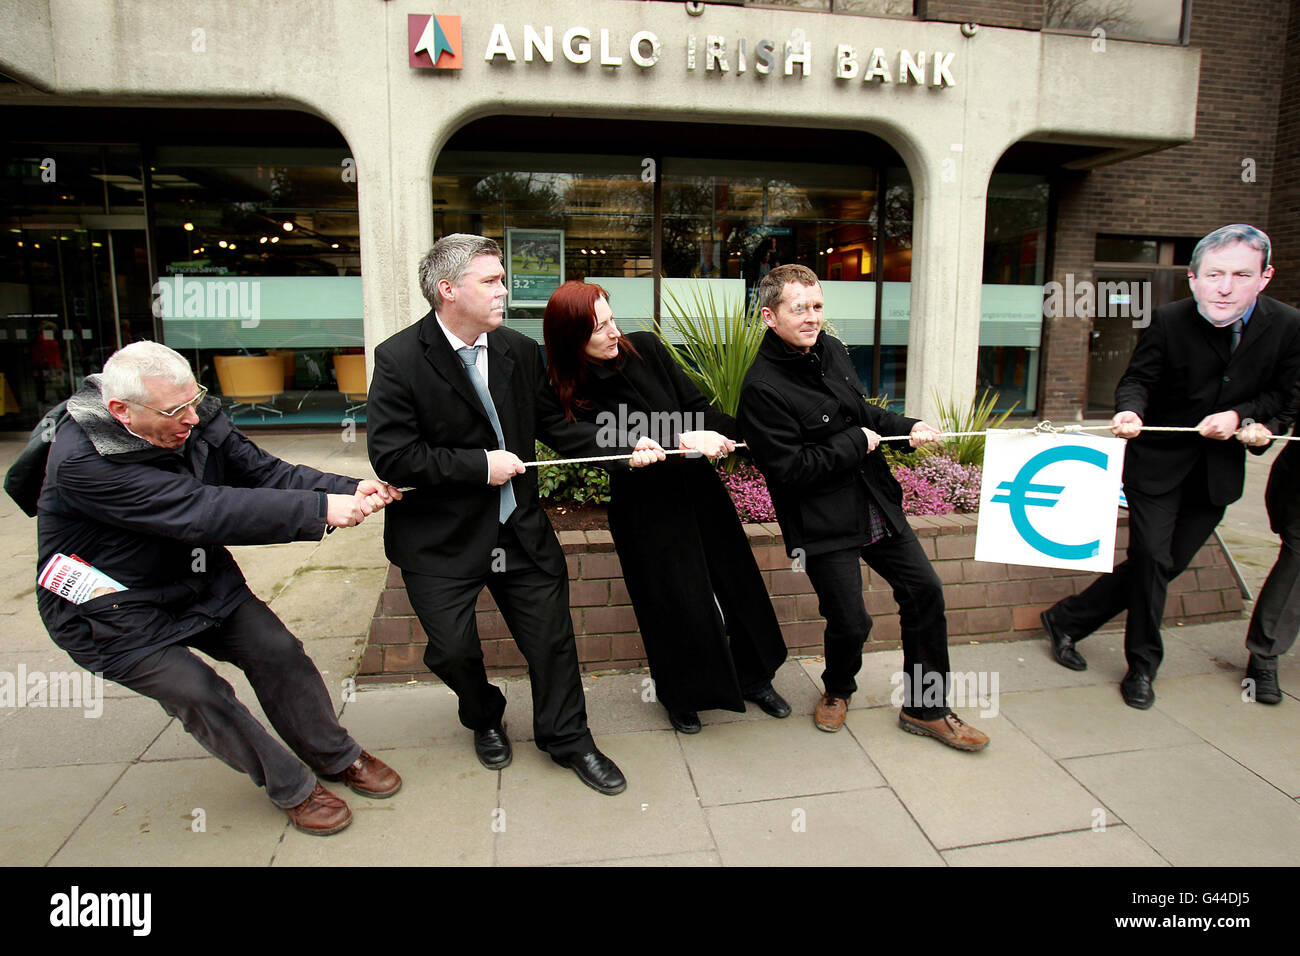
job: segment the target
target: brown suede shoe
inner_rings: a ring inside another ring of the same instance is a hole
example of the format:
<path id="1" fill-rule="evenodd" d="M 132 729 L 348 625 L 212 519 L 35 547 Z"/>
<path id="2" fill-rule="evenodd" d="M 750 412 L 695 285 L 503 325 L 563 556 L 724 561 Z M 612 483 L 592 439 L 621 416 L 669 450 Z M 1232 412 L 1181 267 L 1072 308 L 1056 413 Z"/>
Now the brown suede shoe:
<path id="1" fill-rule="evenodd" d="M 822 731 L 833 732 L 840 730 L 846 717 L 849 699 L 838 697 L 825 692 L 814 709 L 814 722 L 816 727 Z"/>
<path id="2" fill-rule="evenodd" d="M 310 835 L 326 836 L 339 832 L 349 826 L 352 820 L 352 814 L 345 802 L 317 783 L 309 797 L 297 806 L 285 810 L 292 824 L 297 830 Z"/>
<path id="3" fill-rule="evenodd" d="M 919 735 L 932 737 L 954 748 L 965 751 L 978 751 L 984 749 L 990 738 L 985 734 L 967 724 L 954 714 L 930 721 L 923 721 L 900 711 L 899 718 L 900 727 L 907 732 Z"/>
<path id="4" fill-rule="evenodd" d="M 363 750 L 358 759 L 340 774 L 329 778 L 343 781 L 354 792 L 362 796 L 381 799 L 391 797 L 401 789 L 402 781 L 399 775 L 382 761 Z"/>

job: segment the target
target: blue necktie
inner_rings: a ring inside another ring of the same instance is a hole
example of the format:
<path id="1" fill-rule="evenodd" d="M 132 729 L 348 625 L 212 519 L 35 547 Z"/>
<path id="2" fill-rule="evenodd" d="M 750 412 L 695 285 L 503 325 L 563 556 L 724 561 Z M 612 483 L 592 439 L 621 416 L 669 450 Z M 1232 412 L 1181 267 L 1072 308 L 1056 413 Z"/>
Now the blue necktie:
<path id="1" fill-rule="evenodd" d="M 477 347 L 464 347 L 456 351 L 465 367 L 468 376 L 484 409 L 488 416 L 496 436 L 499 449 L 505 449 L 504 436 L 498 416 L 484 380 L 477 368 Z M 511 480 L 500 486 L 499 515 L 499 523 L 505 523 L 516 507 L 516 503 Z"/>

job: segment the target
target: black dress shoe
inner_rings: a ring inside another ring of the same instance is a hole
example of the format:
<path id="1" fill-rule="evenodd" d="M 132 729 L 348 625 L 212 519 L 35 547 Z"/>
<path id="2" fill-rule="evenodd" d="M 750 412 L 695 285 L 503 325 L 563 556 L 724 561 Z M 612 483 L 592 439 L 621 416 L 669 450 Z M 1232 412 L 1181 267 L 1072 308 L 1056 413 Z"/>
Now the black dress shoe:
<path id="1" fill-rule="evenodd" d="M 791 706 L 776 691 L 770 684 L 764 690 L 745 697 L 746 700 L 756 703 L 766 714 L 775 718 L 787 718 L 791 713 Z"/>
<path id="2" fill-rule="evenodd" d="M 499 725 L 474 733 L 474 743 L 476 755 L 483 766 L 490 770 L 502 770 L 512 762 L 512 751 L 510 742 L 502 725 Z"/>
<path id="3" fill-rule="evenodd" d="M 1246 677 L 1254 681 L 1254 698 L 1256 702 L 1275 705 L 1280 704 L 1282 700 L 1275 659 L 1270 662 L 1272 666 L 1265 665 L 1255 656 L 1251 654 L 1247 668 Z"/>
<path id="4" fill-rule="evenodd" d="M 685 711 L 675 711 L 667 708 L 668 717 L 673 728 L 682 734 L 697 734 L 701 732 L 702 726 L 697 712 Z"/>
<path id="5" fill-rule="evenodd" d="M 1121 693 L 1126 704 L 1137 709 L 1149 709 L 1155 701 L 1155 696 L 1152 686 L 1152 681 L 1150 677 L 1130 671 L 1120 684 Z"/>
<path id="6" fill-rule="evenodd" d="M 1082 671 L 1087 669 L 1086 661 L 1075 648 L 1074 639 L 1065 633 L 1056 622 L 1049 608 L 1042 612 L 1040 617 L 1048 636 L 1053 658 L 1063 666 L 1076 671 Z"/>
<path id="7" fill-rule="evenodd" d="M 606 795 L 613 795 L 623 792 L 628 784 L 616 764 L 596 748 L 584 754 L 560 757 L 552 754 L 552 760 L 562 766 L 572 769 L 586 785 Z"/>

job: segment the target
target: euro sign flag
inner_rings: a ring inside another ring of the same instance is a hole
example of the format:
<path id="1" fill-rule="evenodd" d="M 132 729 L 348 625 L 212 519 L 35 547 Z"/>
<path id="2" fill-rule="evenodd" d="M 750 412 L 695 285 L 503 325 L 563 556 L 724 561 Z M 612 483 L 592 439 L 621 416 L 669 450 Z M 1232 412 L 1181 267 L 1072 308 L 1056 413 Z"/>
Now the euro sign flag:
<path id="1" fill-rule="evenodd" d="M 1083 435 L 990 433 L 986 439 L 975 560 L 1103 572 L 1112 571 L 1119 495 L 1121 484 L 1125 442 L 1121 439 Z"/>

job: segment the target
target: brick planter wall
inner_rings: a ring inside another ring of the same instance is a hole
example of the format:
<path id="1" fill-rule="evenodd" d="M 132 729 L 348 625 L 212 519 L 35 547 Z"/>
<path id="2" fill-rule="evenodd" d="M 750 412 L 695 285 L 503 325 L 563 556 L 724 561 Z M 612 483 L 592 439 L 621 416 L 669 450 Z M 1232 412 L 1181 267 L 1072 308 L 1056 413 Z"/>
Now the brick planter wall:
<path id="1" fill-rule="evenodd" d="M 909 521 L 944 585 L 950 643 L 1018 639 L 1042 634 L 1039 613 L 1063 596 L 1080 591 L 1095 578 L 1095 574 L 973 561 L 976 515 L 910 517 Z M 583 670 L 626 669 L 645 665 L 644 652 L 609 531 L 560 531 L 569 569 L 571 610 Z M 823 623 L 807 575 L 793 570 L 776 523 L 745 525 L 791 655 L 819 655 L 822 650 Z M 426 637 L 408 601 L 399 570 L 391 567 L 377 605 L 358 677 L 362 683 L 432 678 L 422 660 Z M 1221 549 L 1213 539 L 1198 553 L 1188 570 L 1171 584 L 1165 618 L 1166 625 L 1198 623 L 1240 616 L 1244 604 Z M 494 674 L 522 673 L 527 668 L 487 590 L 480 595 L 476 616 L 487 668 Z M 892 649 L 899 647 L 899 619 L 889 586 L 864 565 L 862 569 L 864 596 L 874 624 L 866 650 Z M 1128 537 L 1127 514 L 1120 512 L 1116 563 L 1123 559 Z M 1123 614 L 1109 625 L 1122 626 Z"/>

